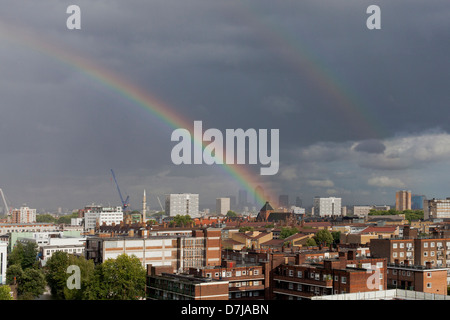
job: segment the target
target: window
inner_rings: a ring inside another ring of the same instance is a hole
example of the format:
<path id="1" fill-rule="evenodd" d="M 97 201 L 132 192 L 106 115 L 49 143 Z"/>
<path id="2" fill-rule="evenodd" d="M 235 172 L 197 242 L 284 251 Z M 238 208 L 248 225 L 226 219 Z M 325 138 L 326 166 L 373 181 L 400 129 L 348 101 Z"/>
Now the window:
<path id="1" fill-rule="evenodd" d="M 297 271 L 297 276 L 298 278 L 302 278 L 302 271 Z"/>
<path id="2" fill-rule="evenodd" d="M 431 247 L 435 247 L 435 243 L 433 242 L 431 242 L 430 245 Z"/>
<path id="3" fill-rule="evenodd" d="M 253 274 L 255 275 L 259 275 L 259 270 L 254 270 Z"/>
<path id="4" fill-rule="evenodd" d="M 236 276 L 241 276 L 241 271 L 236 271 Z"/>
<path id="5" fill-rule="evenodd" d="M 396 258 L 397 258 L 397 252 L 393 252 L 393 257 Z"/>
<path id="6" fill-rule="evenodd" d="M 426 242 L 424 242 L 423 246 L 425 247 L 423 248 L 428 248 L 428 243 Z"/>
<path id="7" fill-rule="evenodd" d="M 289 270 L 289 276 L 291 276 L 292 277 L 294 273 L 294 271 L 293 270 Z"/>
<path id="8" fill-rule="evenodd" d="M 431 278 L 432 277 L 432 273 L 431 272 L 427 272 L 427 278 Z"/>
<path id="9" fill-rule="evenodd" d="M 404 248 L 404 243 L 400 243 L 400 248 Z"/>
<path id="10" fill-rule="evenodd" d="M 427 283 L 426 287 L 427 285 L 427 288 L 432 288 L 432 283 Z"/>
<path id="11" fill-rule="evenodd" d="M 397 247 L 397 243 L 393 243 L 393 249 L 396 249 Z"/>
<path id="12" fill-rule="evenodd" d="M 342 276 L 341 279 L 341 283 L 346 284 L 346 277 Z"/>

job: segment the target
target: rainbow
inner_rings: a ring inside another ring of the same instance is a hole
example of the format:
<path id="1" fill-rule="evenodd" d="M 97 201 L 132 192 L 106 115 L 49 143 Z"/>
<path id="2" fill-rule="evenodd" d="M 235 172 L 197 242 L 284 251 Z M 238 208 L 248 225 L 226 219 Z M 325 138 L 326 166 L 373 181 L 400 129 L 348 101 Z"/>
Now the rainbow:
<path id="1" fill-rule="evenodd" d="M 158 118 L 169 127 L 174 129 L 183 128 L 193 131 L 193 122 L 182 116 L 172 108 L 161 100 L 150 94 L 130 81 L 103 67 L 94 61 L 86 58 L 64 49 L 58 46 L 53 42 L 40 35 L 35 34 L 26 29 L 19 28 L 10 24 L 6 25 L 0 21 L 0 35 L 12 42 L 25 46 L 33 50 L 55 59 L 64 65 L 68 65 L 77 71 L 81 72 L 115 92 L 119 94 Z M 261 184 L 260 177 L 256 174 L 252 173 L 243 166 L 224 164 L 219 166 L 239 184 L 250 195 L 254 195 L 258 205 L 263 205 L 266 200 L 262 194 L 255 191 L 255 186 Z M 194 144 L 205 146 L 203 142 L 195 140 L 193 134 L 190 134 Z M 276 199 L 267 189 L 265 194 L 271 199 Z"/>

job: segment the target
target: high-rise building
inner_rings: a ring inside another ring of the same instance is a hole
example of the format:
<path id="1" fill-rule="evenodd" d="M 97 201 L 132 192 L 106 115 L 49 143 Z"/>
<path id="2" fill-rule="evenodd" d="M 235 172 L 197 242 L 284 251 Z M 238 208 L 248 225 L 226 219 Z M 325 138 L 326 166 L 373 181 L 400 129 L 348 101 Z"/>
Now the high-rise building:
<path id="1" fill-rule="evenodd" d="M 297 196 L 295 202 L 295 206 L 298 207 L 302 207 L 302 201 L 300 197 L 301 196 Z"/>
<path id="2" fill-rule="evenodd" d="M 106 225 L 119 224 L 123 221 L 124 216 L 123 211 L 121 206 L 113 207 L 107 207 L 92 205 L 93 206 L 88 206 L 84 208 L 85 230 L 95 229 L 97 224 L 101 226 L 104 222 Z"/>
<path id="3" fill-rule="evenodd" d="M 199 194 L 192 194 L 185 193 L 181 194 L 170 194 L 166 195 L 165 208 L 165 214 L 172 217 L 178 215 L 186 215 L 195 216 L 199 214 Z"/>
<path id="4" fill-rule="evenodd" d="M 426 199 L 425 195 L 412 195 L 411 198 L 411 209 L 414 210 L 422 210 L 423 208 L 423 203 Z"/>
<path id="5" fill-rule="evenodd" d="M 341 204 L 342 200 L 341 198 L 331 197 L 325 198 L 319 197 L 315 197 L 314 200 L 314 215 L 319 216 L 340 216 L 341 214 Z"/>
<path id="6" fill-rule="evenodd" d="M 259 185 L 255 188 L 254 203 L 257 204 L 258 204 L 260 198 L 264 200 L 265 200 L 265 198 L 264 189 L 260 186 Z"/>
<path id="7" fill-rule="evenodd" d="M 216 201 L 216 214 L 226 215 L 227 213 L 230 209 L 230 199 L 228 198 L 217 198 Z"/>
<path id="8" fill-rule="evenodd" d="M 247 206 L 248 202 L 248 195 L 246 190 L 239 190 L 238 193 L 238 205 L 241 210 L 244 206 Z"/>
<path id="9" fill-rule="evenodd" d="M 28 207 L 22 207 L 19 209 L 14 209 L 12 212 L 12 217 L 11 215 L 12 221 L 10 222 L 15 223 L 31 223 L 36 222 L 36 209 L 31 209 Z"/>
<path id="10" fill-rule="evenodd" d="M 278 200 L 279 204 L 278 202 L 279 207 L 288 208 L 289 208 L 289 196 L 287 195 L 280 195 L 279 197 L 279 202 Z"/>
<path id="11" fill-rule="evenodd" d="M 237 201 L 236 200 L 236 196 L 232 196 L 230 195 L 226 197 L 230 199 L 230 210 L 236 210 Z"/>
<path id="12" fill-rule="evenodd" d="M 396 210 L 398 211 L 411 210 L 411 191 L 401 190 L 396 192 Z"/>
<path id="13" fill-rule="evenodd" d="M 436 199 L 434 198 L 430 200 L 424 200 L 423 202 L 424 218 L 425 220 L 432 219 L 441 219 L 446 218 L 446 219 L 450 218 L 450 198 L 444 199 Z"/>

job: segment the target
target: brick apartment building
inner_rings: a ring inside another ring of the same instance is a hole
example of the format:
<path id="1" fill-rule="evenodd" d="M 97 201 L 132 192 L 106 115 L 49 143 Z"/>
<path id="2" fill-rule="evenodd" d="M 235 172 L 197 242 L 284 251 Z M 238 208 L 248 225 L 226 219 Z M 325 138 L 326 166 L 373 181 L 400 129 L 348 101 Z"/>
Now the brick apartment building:
<path id="1" fill-rule="evenodd" d="M 433 268 L 429 262 L 426 266 L 415 266 L 392 264 L 388 264 L 387 271 L 387 283 L 388 289 L 401 289 L 418 291 L 428 293 L 447 295 L 447 276 L 448 268 Z"/>
<path id="2" fill-rule="evenodd" d="M 262 264 L 251 263 L 253 264 L 238 264 L 234 261 L 228 261 L 222 260 L 222 266 L 196 268 L 190 268 L 188 273 L 195 276 L 199 276 L 216 280 L 226 280 L 229 284 L 229 300 L 263 300 L 269 298 L 269 269 L 266 263 Z"/>
<path id="3" fill-rule="evenodd" d="M 211 278 L 201 277 L 185 274 L 175 274 L 170 272 L 168 273 L 158 271 L 158 269 L 149 265 L 147 267 L 146 290 L 146 296 L 147 300 L 228 300 L 228 290 L 229 282 L 224 280 L 214 280 Z"/>
<path id="4" fill-rule="evenodd" d="M 93 259 L 96 264 L 104 262 L 108 258 L 114 259 L 121 254 L 125 253 L 130 255 L 134 255 L 141 261 L 143 266 L 151 265 L 156 266 L 170 266 L 173 272 L 186 272 L 189 268 L 194 267 L 213 266 L 221 264 L 221 244 L 220 229 L 212 228 L 192 230 L 192 236 L 179 235 L 165 236 L 148 236 L 147 230 L 140 230 L 136 236 L 133 230 L 130 230 L 127 236 L 88 236 L 86 240 L 86 259 Z"/>
<path id="5" fill-rule="evenodd" d="M 338 259 L 327 259 L 320 263 L 305 263 L 302 259 L 302 255 L 297 255 L 297 261 L 293 264 L 282 264 L 275 268 L 273 278 L 273 293 L 275 299 L 286 300 L 286 299 L 293 300 L 309 299 L 314 296 L 347 293 L 385 290 L 387 285 L 386 274 L 386 259 L 366 259 L 357 258 L 354 251 L 348 251 L 348 253 L 340 251 Z"/>
<path id="6" fill-rule="evenodd" d="M 430 262 L 432 266 L 441 267 L 450 267 L 450 238 L 433 238 L 403 239 L 373 239 L 370 243 L 370 250 L 373 257 L 383 257 L 387 258 L 389 263 L 394 263 L 398 264 L 411 265 L 425 266 L 427 262 Z"/>

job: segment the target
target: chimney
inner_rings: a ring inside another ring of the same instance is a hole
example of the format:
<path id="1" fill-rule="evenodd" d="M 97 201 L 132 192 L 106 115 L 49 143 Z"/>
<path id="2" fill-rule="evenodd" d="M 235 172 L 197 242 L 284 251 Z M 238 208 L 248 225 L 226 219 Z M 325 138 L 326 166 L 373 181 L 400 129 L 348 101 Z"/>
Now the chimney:
<path id="1" fill-rule="evenodd" d="M 356 258 L 356 251 L 354 250 L 349 250 L 347 254 L 348 261 L 349 260 L 355 260 Z"/>
<path id="2" fill-rule="evenodd" d="M 432 265 L 430 261 L 428 261 L 425 263 L 426 269 L 431 269 L 432 267 Z"/>

